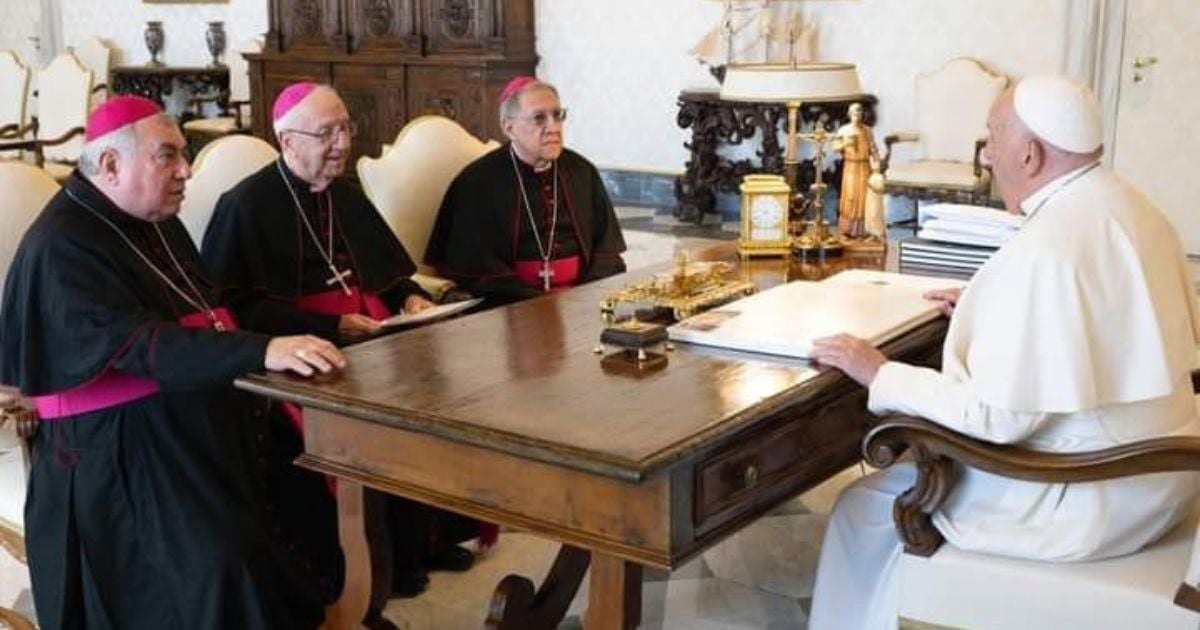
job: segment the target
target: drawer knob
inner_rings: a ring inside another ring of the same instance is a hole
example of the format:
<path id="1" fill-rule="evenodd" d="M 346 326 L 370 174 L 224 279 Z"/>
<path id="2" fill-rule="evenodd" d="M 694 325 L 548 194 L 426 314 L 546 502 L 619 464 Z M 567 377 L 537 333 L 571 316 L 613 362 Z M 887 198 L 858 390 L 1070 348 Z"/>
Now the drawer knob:
<path id="1" fill-rule="evenodd" d="M 759 477 L 759 468 L 753 464 L 748 464 L 744 470 L 742 476 L 742 483 L 744 488 L 747 489 L 754 487 L 758 483 Z"/>

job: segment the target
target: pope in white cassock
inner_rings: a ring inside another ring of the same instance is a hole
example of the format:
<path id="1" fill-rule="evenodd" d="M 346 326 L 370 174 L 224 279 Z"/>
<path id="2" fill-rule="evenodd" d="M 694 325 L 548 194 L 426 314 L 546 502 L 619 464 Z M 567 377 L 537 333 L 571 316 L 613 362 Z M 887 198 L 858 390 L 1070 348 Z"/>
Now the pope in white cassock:
<path id="1" fill-rule="evenodd" d="M 844 335 L 817 341 L 814 357 L 869 387 L 869 410 L 917 415 L 978 439 L 1052 452 L 1088 451 L 1158 436 L 1200 434 L 1190 380 L 1199 332 L 1194 291 L 1179 238 L 1165 218 L 1140 192 L 1100 164 L 1102 127 L 1094 96 L 1084 87 L 1060 78 L 1029 77 L 999 97 L 989 116 L 986 156 L 993 165 L 996 184 L 1009 210 L 1028 217 L 1019 234 L 993 256 L 964 291 L 932 292 L 951 318 L 940 372 L 892 362 L 863 341 Z M 1156 540 L 1182 518 L 1198 494 L 1194 473 L 1161 473 L 1093 483 L 1046 484 L 1005 479 L 966 467 L 961 481 L 932 521 L 948 542 L 962 549 L 1046 561 L 1077 561 L 1129 554 Z M 898 580 L 895 575 L 902 548 L 892 521 L 894 497 L 914 484 L 915 470 L 910 462 L 863 478 L 844 491 L 831 517 L 819 562 L 810 628 L 897 628 Z"/>

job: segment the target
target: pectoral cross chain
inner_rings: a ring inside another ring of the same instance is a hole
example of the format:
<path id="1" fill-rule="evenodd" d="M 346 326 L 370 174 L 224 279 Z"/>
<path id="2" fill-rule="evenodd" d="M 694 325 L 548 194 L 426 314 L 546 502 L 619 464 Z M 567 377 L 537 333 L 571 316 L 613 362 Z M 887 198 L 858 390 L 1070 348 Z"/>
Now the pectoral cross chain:
<path id="1" fill-rule="evenodd" d="M 555 274 L 549 263 L 549 262 L 544 261 L 541 268 L 536 275 L 542 279 L 543 291 L 549 291 L 551 287 L 551 279 Z"/>
<path id="2" fill-rule="evenodd" d="M 327 286 L 333 286 L 335 283 L 340 285 L 345 294 L 349 296 L 353 294 L 345 279 L 352 274 L 352 269 L 338 270 L 334 264 L 330 263 L 328 266 L 333 275 L 325 281 Z"/>

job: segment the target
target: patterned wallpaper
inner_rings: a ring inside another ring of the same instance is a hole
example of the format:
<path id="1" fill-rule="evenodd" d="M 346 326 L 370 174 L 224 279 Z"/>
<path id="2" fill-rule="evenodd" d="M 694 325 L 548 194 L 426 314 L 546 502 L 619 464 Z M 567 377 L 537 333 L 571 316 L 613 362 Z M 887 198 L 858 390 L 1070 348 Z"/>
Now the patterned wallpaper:
<path id="1" fill-rule="evenodd" d="M 687 135 L 675 125 L 677 92 L 688 85 L 716 85 L 686 52 L 720 17 L 720 3 L 701 0 L 535 0 L 541 76 L 557 84 L 571 113 L 566 141 L 604 167 L 667 172 L 680 172 L 687 155 L 682 145 Z M 913 125 L 913 77 L 959 55 L 972 56 L 1011 76 L 1063 70 L 1077 14 L 1102 0 L 973 0 L 808 0 L 797 3 L 808 20 L 818 25 L 818 58 L 857 63 L 864 88 L 880 97 L 878 135 Z M 208 61 L 203 35 L 209 20 L 225 20 L 230 47 L 267 29 L 267 0 L 231 0 L 223 4 L 144 5 L 140 0 L 61 0 L 63 42 L 70 44 L 96 32 L 117 48 L 118 63 L 142 63 L 149 58 L 141 38 L 146 20 L 163 20 L 166 40 L 163 58 L 171 64 L 196 64 Z M 0 0 L 0 46 L 23 40 L 31 22 L 36 21 L 37 0 Z"/>

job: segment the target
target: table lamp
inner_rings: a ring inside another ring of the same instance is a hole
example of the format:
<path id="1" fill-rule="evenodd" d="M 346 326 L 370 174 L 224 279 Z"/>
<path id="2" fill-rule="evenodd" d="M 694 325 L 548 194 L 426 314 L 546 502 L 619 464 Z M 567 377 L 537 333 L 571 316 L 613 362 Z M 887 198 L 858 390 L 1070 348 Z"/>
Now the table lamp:
<path id="1" fill-rule="evenodd" d="M 813 207 L 814 216 L 801 236 L 795 241 L 795 249 L 802 252 L 828 252 L 841 251 L 841 241 L 829 231 L 823 215 L 825 185 L 821 180 L 821 165 L 824 155 L 824 143 L 829 136 L 820 122 L 813 133 L 798 134 L 798 111 L 801 103 L 827 102 L 852 100 L 863 95 L 854 64 L 833 62 L 816 62 L 802 64 L 735 64 L 728 66 L 720 94 L 721 99 L 736 101 L 786 103 L 788 112 L 787 142 L 784 160 L 786 180 L 795 192 L 797 186 L 798 152 L 798 139 L 806 139 L 816 143 L 817 151 L 814 159 L 816 178 L 810 189 L 809 205 Z"/>

